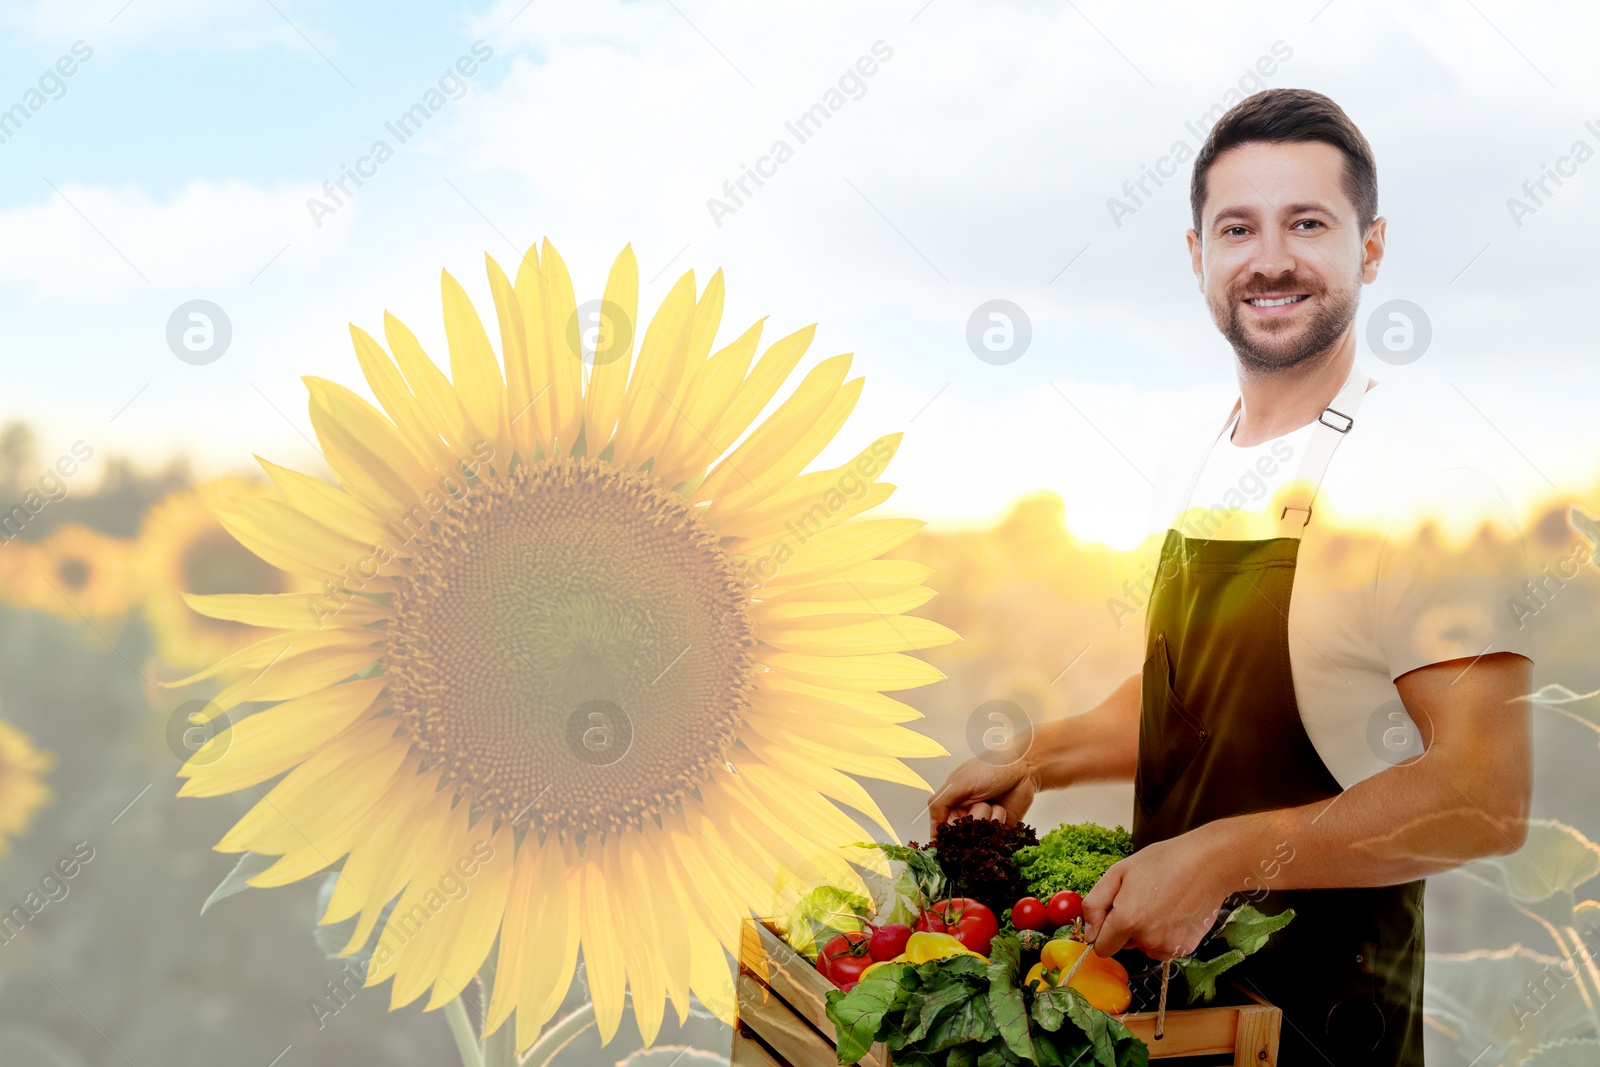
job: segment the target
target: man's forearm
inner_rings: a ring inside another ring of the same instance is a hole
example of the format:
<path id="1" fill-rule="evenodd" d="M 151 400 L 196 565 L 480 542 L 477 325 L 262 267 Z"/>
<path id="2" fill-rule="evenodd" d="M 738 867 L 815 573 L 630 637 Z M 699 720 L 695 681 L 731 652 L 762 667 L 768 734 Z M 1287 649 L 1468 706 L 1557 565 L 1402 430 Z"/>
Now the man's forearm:
<path id="1" fill-rule="evenodd" d="M 1219 820 L 1195 831 L 1210 835 L 1210 851 L 1225 867 L 1220 873 L 1227 891 L 1393 885 L 1429 876 L 1483 857 L 1515 851 L 1524 842 L 1531 795 L 1532 766 L 1530 706 L 1519 698 L 1531 685 L 1531 662 L 1520 656 L 1497 652 L 1463 669 L 1460 660 L 1411 671 L 1397 682 L 1408 709 L 1432 738 L 1423 756 L 1365 779 L 1328 801 Z"/>
<path id="2" fill-rule="evenodd" d="M 1106 699 L 1085 713 L 1054 720 L 1036 727 L 1026 758 L 1033 768 L 1041 789 L 1051 789 L 1098 781 L 1126 781 L 1133 777 L 1137 762 L 1141 677 L 1136 673 L 1119 685 Z"/>

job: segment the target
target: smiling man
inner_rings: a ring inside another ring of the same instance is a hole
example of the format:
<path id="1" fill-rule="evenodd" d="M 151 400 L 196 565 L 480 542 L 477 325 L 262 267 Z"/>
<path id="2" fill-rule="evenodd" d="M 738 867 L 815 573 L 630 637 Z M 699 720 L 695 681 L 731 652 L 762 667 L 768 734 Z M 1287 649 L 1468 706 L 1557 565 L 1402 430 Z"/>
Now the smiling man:
<path id="1" fill-rule="evenodd" d="M 1385 250 L 1386 220 L 1377 216 L 1376 166 L 1368 142 L 1335 102 L 1314 91 L 1283 89 L 1254 94 L 1223 115 L 1194 163 L 1188 248 L 1201 293 L 1234 354 L 1240 399 L 1175 451 L 1157 486 L 1156 511 L 1166 528 L 1148 608 L 1144 666 L 1090 712 L 1037 726 L 1021 759 L 1004 767 L 976 757 L 955 769 L 930 806 L 933 824 L 961 814 L 1020 819 L 1038 790 L 1094 781 L 1134 779 L 1133 856 L 1111 868 L 1085 901 L 1086 933 L 1102 956 L 1132 946 L 1161 961 L 1194 951 L 1224 908 L 1248 898 L 1268 914 L 1293 907 L 1295 920 L 1229 976 L 1284 1009 L 1281 1067 L 1422 1065 L 1423 878 L 1469 861 L 1518 849 L 1525 838 L 1531 783 L 1529 704 L 1533 661 L 1507 604 L 1527 573 L 1524 543 L 1499 493 L 1451 441 L 1420 421 L 1410 393 L 1372 380 L 1356 364 L 1359 289 L 1375 280 Z M 1441 541 L 1438 524 L 1483 531 L 1458 546 Z"/>

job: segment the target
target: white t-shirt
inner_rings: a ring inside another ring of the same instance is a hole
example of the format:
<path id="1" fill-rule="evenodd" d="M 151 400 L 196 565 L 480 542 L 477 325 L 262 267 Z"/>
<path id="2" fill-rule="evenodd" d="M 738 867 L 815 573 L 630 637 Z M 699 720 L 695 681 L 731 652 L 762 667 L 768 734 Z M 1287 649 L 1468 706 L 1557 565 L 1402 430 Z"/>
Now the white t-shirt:
<path id="1" fill-rule="evenodd" d="M 1533 657 L 1531 637 L 1509 602 L 1528 597 L 1523 584 L 1531 575 L 1525 542 L 1505 496 L 1461 448 L 1421 414 L 1436 406 L 1414 389 L 1381 381 L 1366 392 L 1351 430 L 1336 448 L 1314 500 L 1312 517 L 1302 536 L 1287 623 L 1293 687 L 1307 734 L 1333 776 L 1344 788 L 1421 752 L 1421 737 L 1399 698 L 1394 679 L 1426 664 L 1502 651 Z M 1212 448 L 1188 505 L 1189 537 L 1256 539 L 1278 536 L 1279 491 L 1295 476 L 1316 422 L 1256 446 L 1240 447 L 1216 431 L 1226 409 L 1201 421 L 1168 452 L 1155 485 L 1151 529 L 1159 533 L 1174 525 L 1184 489 L 1203 448 Z M 1486 523 L 1489 536 L 1476 536 Z"/>

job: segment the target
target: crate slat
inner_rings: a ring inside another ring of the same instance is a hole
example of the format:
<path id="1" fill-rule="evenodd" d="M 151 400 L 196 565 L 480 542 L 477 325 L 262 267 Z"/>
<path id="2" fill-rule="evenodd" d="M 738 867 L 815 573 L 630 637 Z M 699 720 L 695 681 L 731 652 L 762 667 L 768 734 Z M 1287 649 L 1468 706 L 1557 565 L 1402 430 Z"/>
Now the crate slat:
<path id="1" fill-rule="evenodd" d="M 1282 1010 L 1263 1004 L 1239 1009 L 1239 1015 L 1234 1056 L 1235 1067 L 1276 1067 L 1282 1020 Z"/>
<path id="2" fill-rule="evenodd" d="M 769 988 L 758 981 L 750 973 L 740 973 L 736 981 L 736 989 L 740 1022 L 756 1034 L 792 1067 L 838 1067 L 836 1046 L 792 1010 Z"/>
<path id="3" fill-rule="evenodd" d="M 733 1044 L 730 1056 L 730 1067 L 782 1067 L 778 1060 L 754 1037 L 737 1028 L 733 1034 Z"/>
<path id="4" fill-rule="evenodd" d="M 1169 1007 L 1162 1039 L 1158 1041 L 1154 1036 L 1157 1012 L 1128 1013 L 1117 1017 L 1133 1034 L 1148 1045 L 1151 1059 L 1158 1059 L 1234 1052 L 1239 1013 L 1239 1008 L 1224 1007 L 1177 1010 Z"/>
<path id="5" fill-rule="evenodd" d="M 753 919 L 746 919 L 742 927 L 741 964 L 826 1036 L 834 1033 L 833 1023 L 826 1017 L 826 992 L 838 988 L 818 971 L 812 963 L 786 943 L 775 931 Z"/>

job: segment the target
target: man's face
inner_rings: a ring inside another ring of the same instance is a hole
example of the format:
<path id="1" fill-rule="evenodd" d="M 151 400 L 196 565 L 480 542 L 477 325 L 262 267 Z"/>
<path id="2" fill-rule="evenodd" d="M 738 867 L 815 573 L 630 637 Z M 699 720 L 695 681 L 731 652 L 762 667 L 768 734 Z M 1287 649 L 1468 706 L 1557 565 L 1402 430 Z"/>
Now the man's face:
<path id="1" fill-rule="evenodd" d="M 1203 238 L 1191 229 L 1188 235 L 1194 270 L 1216 324 L 1247 368 L 1269 373 L 1290 368 L 1325 353 L 1350 335 L 1362 284 L 1374 281 L 1382 255 L 1385 221 L 1377 218 L 1369 234 L 1360 231 L 1354 206 L 1340 187 L 1346 164 L 1341 150 L 1323 142 L 1240 145 L 1217 156 L 1208 174 L 1206 201 L 1202 210 Z"/>

